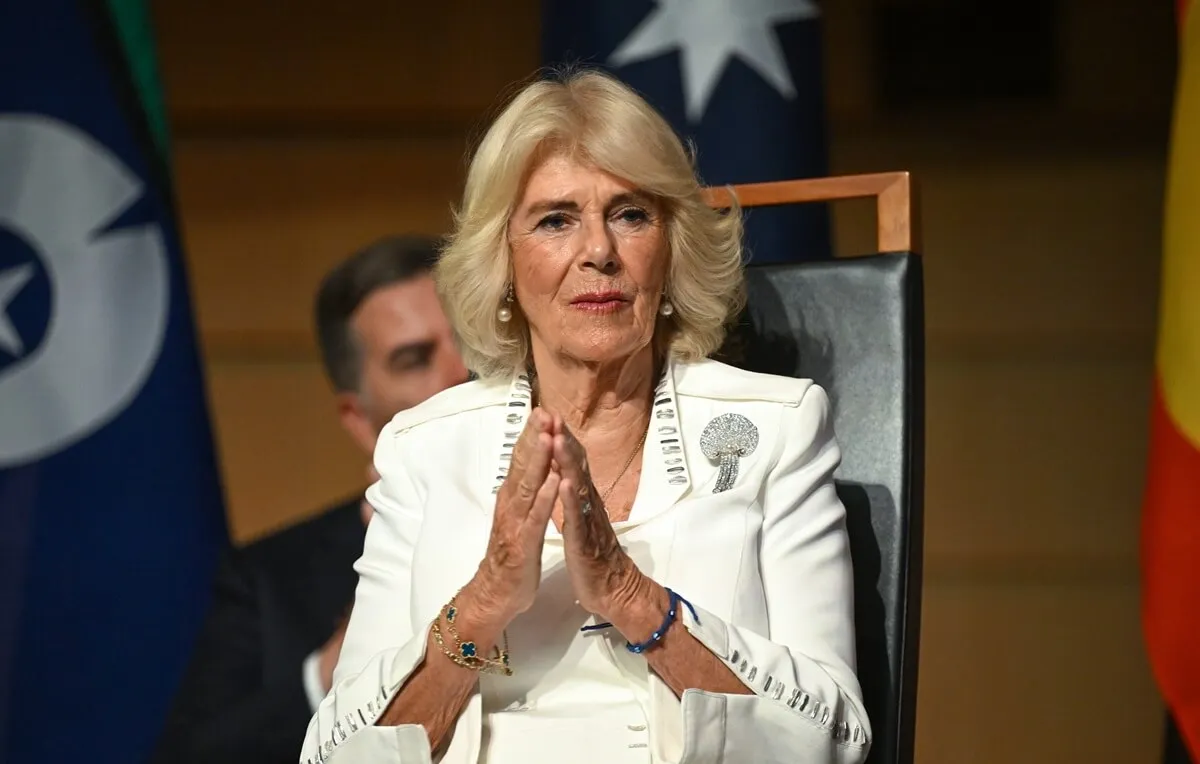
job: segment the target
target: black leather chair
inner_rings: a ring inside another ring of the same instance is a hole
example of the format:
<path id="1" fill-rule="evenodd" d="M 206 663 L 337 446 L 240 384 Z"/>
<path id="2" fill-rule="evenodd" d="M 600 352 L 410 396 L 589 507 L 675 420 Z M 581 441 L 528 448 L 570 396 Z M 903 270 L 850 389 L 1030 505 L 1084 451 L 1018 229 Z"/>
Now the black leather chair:
<path id="1" fill-rule="evenodd" d="M 847 508 L 855 575 L 858 672 L 874 735 L 869 763 L 906 764 L 913 759 L 922 580 L 924 415 L 923 266 L 916 249 L 909 177 L 901 173 L 736 187 L 732 189 L 744 206 L 874 196 L 880 201 L 880 254 L 834 260 L 748 268 L 748 308 L 721 355 L 728 361 L 753 370 L 814 379 L 830 393 L 843 461 L 837 474 L 838 490 Z M 720 190 L 712 189 L 714 205 L 723 206 Z"/>

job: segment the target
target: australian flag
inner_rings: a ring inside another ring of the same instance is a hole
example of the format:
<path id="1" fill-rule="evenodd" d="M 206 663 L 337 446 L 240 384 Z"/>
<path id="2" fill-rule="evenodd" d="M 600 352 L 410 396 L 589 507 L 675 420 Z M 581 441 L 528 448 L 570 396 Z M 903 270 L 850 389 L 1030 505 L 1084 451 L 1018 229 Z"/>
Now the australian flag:
<path id="1" fill-rule="evenodd" d="M 0 4 L 0 760 L 9 764 L 64 762 L 135 763 L 148 758 L 204 612 L 217 552 L 226 539 L 223 507 L 179 239 L 172 208 L 166 128 L 144 0 L 3 0 Z"/>
<path id="2" fill-rule="evenodd" d="M 547 65 L 584 64 L 602 66 L 635 88 L 666 117 L 678 133 L 696 143 L 701 180 L 708 186 L 824 176 L 827 168 L 819 6 L 812 0 L 543 0 L 543 60 Z M 747 212 L 746 242 L 752 264 L 827 258 L 832 255 L 829 215 L 825 204 L 755 209 Z"/>

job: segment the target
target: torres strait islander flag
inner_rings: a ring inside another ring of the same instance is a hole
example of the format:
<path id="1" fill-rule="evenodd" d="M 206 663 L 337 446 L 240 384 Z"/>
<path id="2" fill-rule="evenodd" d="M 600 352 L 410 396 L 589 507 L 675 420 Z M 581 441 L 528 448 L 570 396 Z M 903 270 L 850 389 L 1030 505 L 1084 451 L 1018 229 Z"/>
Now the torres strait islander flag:
<path id="1" fill-rule="evenodd" d="M 1200 6 L 1196 0 L 1182 0 L 1178 3 L 1180 36 L 1178 77 L 1166 201 L 1160 313 L 1147 483 L 1142 523 L 1142 620 L 1151 667 L 1169 714 L 1193 760 L 1200 761 L 1200 213 Z"/>
<path id="2" fill-rule="evenodd" d="M 153 30 L 145 0 L 0 0 L 0 762 L 7 764 L 135 764 L 149 758 L 207 608 L 217 556 L 227 540 L 223 503 L 172 191 L 167 120 L 158 82 Z"/>

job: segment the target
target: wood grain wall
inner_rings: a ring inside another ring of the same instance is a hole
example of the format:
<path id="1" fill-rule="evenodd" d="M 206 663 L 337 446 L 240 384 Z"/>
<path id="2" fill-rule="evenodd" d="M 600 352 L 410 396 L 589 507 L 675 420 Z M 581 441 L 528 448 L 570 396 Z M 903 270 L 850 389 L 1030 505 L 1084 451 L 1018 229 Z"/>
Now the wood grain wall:
<path id="1" fill-rule="evenodd" d="M 1137 621 L 1136 539 L 1153 339 L 1169 85 L 1145 85 L 1162 71 L 1149 51 L 1172 44 L 1164 17 L 1128 10 L 1137 4 L 1100 0 L 1065 2 L 1067 107 L 1054 113 L 1024 110 L 884 120 L 872 107 L 869 0 L 826 3 L 833 161 L 836 172 L 912 169 L 923 185 L 928 304 L 928 505 L 918 751 L 920 762 L 1156 762 L 1161 710 L 1144 661 Z M 536 0 L 491 3 L 352 0 L 339 4 L 164 0 L 155 7 L 174 133 L 178 189 L 233 531 L 243 541 L 295 520 L 360 487 L 365 462 L 338 429 L 311 338 L 310 303 L 318 278 L 331 264 L 370 238 L 394 231 L 442 232 L 461 182 L 469 138 L 501 95 L 538 66 Z M 838 248 L 847 252 L 870 250 L 869 209 L 852 203 L 835 211 Z"/>

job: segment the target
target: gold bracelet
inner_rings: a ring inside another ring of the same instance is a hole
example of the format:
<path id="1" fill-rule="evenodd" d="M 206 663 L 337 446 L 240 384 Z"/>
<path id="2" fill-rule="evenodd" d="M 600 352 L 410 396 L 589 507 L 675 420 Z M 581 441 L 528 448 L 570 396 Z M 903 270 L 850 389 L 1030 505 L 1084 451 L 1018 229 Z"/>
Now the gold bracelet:
<path id="1" fill-rule="evenodd" d="M 478 655 L 476 644 L 472 641 L 463 642 L 456 631 L 455 622 L 458 612 L 456 603 L 457 593 L 447 604 L 434 622 L 431 630 L 435 640 L 444 654 L 459 666 L 484 673 L 498 673 L 507 676 L 512 676 L 509 660 L 507 633 L 503 632 L 503 648 L 494 647 L 494 657 L 489 659 Z M 442 633 L 440 621 L 441 617 L 445 618 L 449 632 L 455 643 L 454 649 L 448 647 Z"/>

